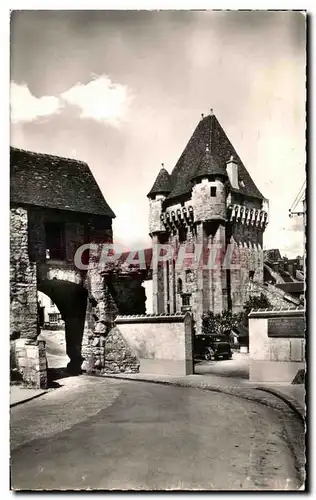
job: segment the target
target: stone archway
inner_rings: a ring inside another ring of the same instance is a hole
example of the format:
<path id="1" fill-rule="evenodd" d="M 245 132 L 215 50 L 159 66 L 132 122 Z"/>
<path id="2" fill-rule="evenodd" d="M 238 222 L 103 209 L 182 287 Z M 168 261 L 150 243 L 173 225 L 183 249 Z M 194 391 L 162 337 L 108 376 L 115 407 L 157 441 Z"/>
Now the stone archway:
<path id="1" fill-rule="evenodd" d="M 64 280 L 54 278 L 41 280 L 38 284 L 38 290 L 44 293 L 51 298 L 58 308 L 65 323 L 66 351 L 67 355 L 70 359 L 67 367 L 70 373 L 75 374 L 81 373 L 81 366 L 83 359 L 81 353 L 82 342 L 85 320 L 87 304 L 87 298 L 88 294 L 86 289 L 82 285 Z"/>

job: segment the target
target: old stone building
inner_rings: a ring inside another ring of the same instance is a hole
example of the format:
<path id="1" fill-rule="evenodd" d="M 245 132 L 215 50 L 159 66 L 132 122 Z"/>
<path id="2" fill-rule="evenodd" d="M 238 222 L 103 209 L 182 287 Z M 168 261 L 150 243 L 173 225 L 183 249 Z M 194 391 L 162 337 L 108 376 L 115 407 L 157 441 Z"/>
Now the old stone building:
<path id="1" fill-rule="evenodd" d="M 11 190 L 10 197 L 10 260 L 11 338 L 14 350 L 15 363 L 23 373 L 24 379 L 45 387 L 46 364 L 41 341 L 37 341 L 39 330 L 37 292 L 41 291 L 51 298 L 58 308 L 65 323 L 67 354 L 70 359 L 68 367 L 72 373 L 80 373 L 83 359 L 81 348 L 83 342 L 86 361 L 90 371 L 104 367 L 104 339 L 112 327 L 123 294 L 110 291 L 120 279 L 108 275 L 98 264 L 103 244 L 112 242 L 112 220 L 115 216 L 102 194 L 87 164 L 79 161 L 11 148 L 10 155 Z M 89 243 L 95 245 L 83 253 L 82 260 L 87 266 L 85 270 L 78 269 L 74 261 L 75 252 L 81 245 Z M 133 366 L 133 360 L 126 349 L 126 361 Z"/>
<path id="2" fill-rule="evenodd" d="M 150 208 L 149 229 L 153 247 L 153 305 L 155 313 L 172 313 L 191 309 L 198 324 L 203 313 L 210 310 L 218 313 L 228 308 L 236 312 L 241 310 L 249 289 L 249 282 L 254 281 L 263 284 L 263 235 L 268 219 L 267 202 L 255 184 L 236 151 L 230 142 L 212 110 L 210 115 L 202 118 L 170 175 L 163 166 L 160 171 L 148 195 Z M 172 248 L 172 255 L 164 262 L 158 262 L 159 245 L 167 245 Z M 217 254 L 213 268 L 209 269 L 210 255 L 216 246 Z M 200 258 L 196 248 L 203 248 Z M 181 255 L 187 255 L 182 263 Z M 189 255 L 195 252 L 195 258 Z"/>

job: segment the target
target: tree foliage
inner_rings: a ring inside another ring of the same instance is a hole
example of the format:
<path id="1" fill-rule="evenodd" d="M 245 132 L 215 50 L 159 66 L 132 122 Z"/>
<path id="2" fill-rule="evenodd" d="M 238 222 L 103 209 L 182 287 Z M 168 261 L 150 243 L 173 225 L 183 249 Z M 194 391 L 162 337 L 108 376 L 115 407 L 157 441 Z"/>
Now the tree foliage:
<path id="1" fill-rule="evenodd" d="M 213 311 L 210 311 L 202 316 L 202 334 L 213 334 L 220 335 L 231 330 L 240 323 L 247 327 L 248 327 L 248 315 L 252 309 L 260 309 L 273 308 L 267 297 L 262 292 L 260 296 L 250 296 L 243 306 L 243 311 L 237 314 L 233 314 L 230 310 L 223 311 L 223 313 L 214 315 Z"/>
<path id="2" fill-rule="evenodd" d="M 233 314 L 231 311 L 227 310 L 222 313 L 214 315 L 215 314 L 211 311 L 207 313 L 202 316 L 202 332 L 205 334 L 212 334 L 221 335 L 230 330 L 236 325 L 237 325 L 240 319 L 240 314 Z"/>
<path id="3" fill-rule="evenodd" d="M 243 312 L 241 313 L 241 317 L 240 319 L 243 325 L 244 325 L 248 327 L 248 316 L 251 310 L 254 309 L 271 309 L 272 305 L 264 293 L 261 293 L 260 296 L 250 296 L 248 300 L 245 303 L 243 307 Z"/>

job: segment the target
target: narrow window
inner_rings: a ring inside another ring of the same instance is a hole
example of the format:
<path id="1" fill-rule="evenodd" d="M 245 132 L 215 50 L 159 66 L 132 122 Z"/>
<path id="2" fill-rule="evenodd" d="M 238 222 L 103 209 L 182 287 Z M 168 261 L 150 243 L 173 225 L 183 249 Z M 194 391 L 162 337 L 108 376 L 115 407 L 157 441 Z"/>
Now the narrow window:
<path id="1" fill-rule="evenodd" d="M 249 271 L 249 279 L 252 280 L 253 280 L 255 272 L 256 271 L 251 270 L 253 271 Z"/>
<path id="2" fill-rule="evenodd" d="M 177 286 L 178 290 L 177 289 L 178 293 L 178 294 L 182 294 L 183 289 L 182 280 L 180 277 L 178 280 L 178 288 Z"/>
<path id="3" fill-rule="evenodd" d="M 211 186 L 211 190 L 210 193 L 211 197 L 216 197 L 216 186 Z"/>
<path id="4" fill-rule="evenodd" d="M 187 237 L 187 232 L 186 228 L 182 227 L 180 227 L 178 231 L 179 237 L 179 242 L 182 243 L 186 241 Z"/>
<path id="5" fill-rule="evenodd" d="M 64 228 L 64 224 L 57 222 L 49 222 L 45 224 L 46 244 L 46 258 L 54 259 L 59 260 L 65 260 L 65 247 Z"/>
<path id="6" fill-rule="evenodd" d="M 190 306 L 190 299 L 192 297 L 188 294 L 184 294 L 182 297 L 182 305 L 185 306 Z"/>

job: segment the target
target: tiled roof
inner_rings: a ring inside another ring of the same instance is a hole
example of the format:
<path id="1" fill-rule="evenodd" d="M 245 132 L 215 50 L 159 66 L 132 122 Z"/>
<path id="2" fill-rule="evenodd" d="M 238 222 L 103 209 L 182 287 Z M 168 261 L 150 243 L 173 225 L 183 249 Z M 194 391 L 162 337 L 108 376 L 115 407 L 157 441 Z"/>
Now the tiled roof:
<path id="1" fill-rule="evenodd" d="M 11 202 L 85 213 L 106 216 L 114 219 L 115 215 L 105 200 L 87 164 L 77 160 L 27 151 L 11 147 L 10 152 L 10 198 Z"/>
<path id="2" fill-rule="evenodd" d="M 281 283 L 275 284 L 276 287 L 282 290 L 287 293 L 292 294 L 303 294 L 304 292 L 304 282 L 300 281 L 301 282 L 293 282 Z"/>
<path id="3" fill-rule="evenodd" d="M 196 170 L 191 176 L 191 180 L 197 179 L 202 177 L 219 175 L 223 177 L 228 177 L 227 171 L 220 158 L 213 155 L 209 149 L 209 146 L 207 145 L 204 155 L 203 155 L 199 165 Z"/>
<path id="4" fill-rule="evenodd" d="M 170 175 L 167 170 L 163 167 L 164 168 L 161 168 L 155 181 L 150 191 L 147 196 L 150 197 L 154 196 L 157 194 L 164 194 L 166 195 L 170 193 L 172 189 L 172 187 L 170 179 Z"/>
<path id="5" fill-rule="evenodd" d="M 238 164 L 239 182 L 241 182 L 239 189 L 233 191 L 252 197 L 263 199 L 263 195 L 259 191 L 234 148 L 230 142 L 214 114 L 205 117 L 199 122 L 188 143 L 174 168 L 171 175 L 172 192 L 168 195 L 167 199 L 173 199 L 190 193 L 192 186 L 191 178 L 197 170 L 205 153 L 207 143 L 212 155 L 221 168 L 226 168 L 226 163 L 232 155 Z"/>

